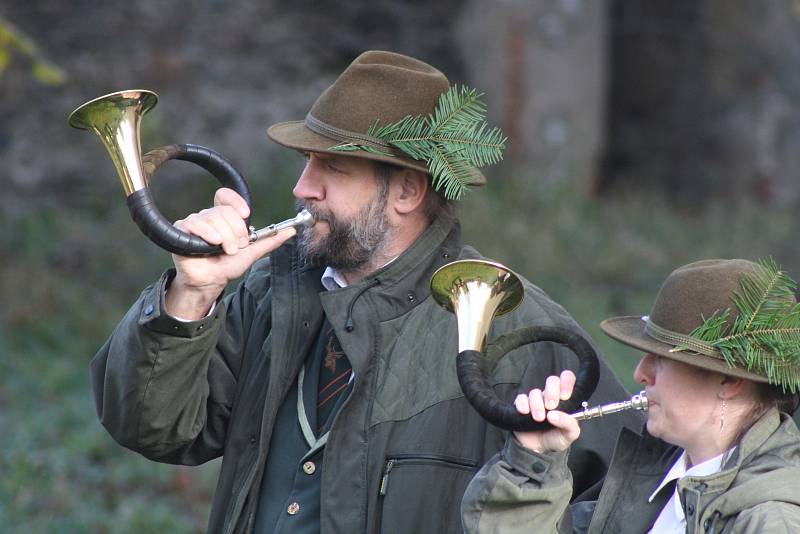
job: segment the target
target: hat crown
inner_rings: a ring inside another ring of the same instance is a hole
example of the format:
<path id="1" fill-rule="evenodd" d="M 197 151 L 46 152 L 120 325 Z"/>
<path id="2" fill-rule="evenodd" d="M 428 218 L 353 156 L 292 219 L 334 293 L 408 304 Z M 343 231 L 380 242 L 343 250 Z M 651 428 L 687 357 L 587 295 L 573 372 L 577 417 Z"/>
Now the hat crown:
<path id="1" fill-rule="evenodd" d="M 733 297 L 741 288 L 741 282 L 743 274 L 756 272 L 756 264 L 746 260 L 735 259 L 731 260 L 707 260 L 695 262 L 681 267 L 673 271 L 663 283 L 649 315 L 650 320 L 657 325 L 671 331 L 688 335 L 714 314 L 730 310 L 730 315 L 727 323 L 729 327 L 738 315 Z"/>
<path id="2" fill-rule="evenodd" d="M 314 118 L 334 127 L 353 132 L 366 132 L 377 120 L 382 124 L 395 122 L 407 116 L 426 115 L 433 112 L 441 95 L 450 89 L 450 83 L 444 74 L 427 63 L 405 55 L 382 51 L 368 51 L 359 55 L 317 100 L 312 107 L 310 113 Z"/>

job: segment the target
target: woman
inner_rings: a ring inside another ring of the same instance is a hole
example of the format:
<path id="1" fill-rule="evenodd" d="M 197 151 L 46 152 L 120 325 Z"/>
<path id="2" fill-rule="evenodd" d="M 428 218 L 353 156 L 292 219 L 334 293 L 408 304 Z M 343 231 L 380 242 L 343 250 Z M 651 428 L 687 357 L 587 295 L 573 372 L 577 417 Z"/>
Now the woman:
<path id="1" fill-rule="evenodd" d="M 602 533 L 800 533 L 800 433 L 787 413 L 796 409 L 800 372 L 800 310 L 794 298 L 795 283 L 770 262 L 754 263 L 744 260 L 709 260 L 690 264 L 673 271 L 664 283 L 649 316 L 619 317 L 606 320 L 600 326 L 608 336 L 645 352 L 633 375 L 644 387 L 649 403 L 646 431 L 639 435 L 623 429 L 599 496 L 569 505 L 572 478 L 565 464 L 570 444 L 581 434 L 577 420 L 555 409 L 559 401 L 569 398 L 576 378 L 570 371 L 548 378 L 543 391 L 537 389 L 516 398 L 517 411 L 551 423 L 553 430 L 520 433 L 474 477 L 464 497 L 461 510 L 466 533 L 523 533 L 577 532 Z M 603 424 L 602 418 L 583 424 Z"/>

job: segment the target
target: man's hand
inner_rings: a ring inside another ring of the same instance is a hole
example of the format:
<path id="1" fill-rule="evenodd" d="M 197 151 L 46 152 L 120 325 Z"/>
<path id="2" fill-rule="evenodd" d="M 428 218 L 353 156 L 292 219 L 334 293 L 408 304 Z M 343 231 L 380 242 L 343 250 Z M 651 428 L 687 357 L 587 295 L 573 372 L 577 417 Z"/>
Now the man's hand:
<path id="1" fill-rule="evenodd" d="M 558 376 L 551 376 L 547 378 L 544 391 L 537 389 L 531 390 L 528 395 L 521 394 L 516 397 L 515 404 L 518 412 L 522 414 L 530 414 L 534 420 L 540 422 L 546 419 L 554 428 L 549 430 L 530 432 L 515 432 L 517 439 L 526 447 L 540 453 L 565 450 L 580 436 L 580 429 L 578 423 L 574 418 L 563 412 L 554 410 L 560 401 L 569 399 L 573 391 L 576 379 L 573 371 L 565 370 Z"/>
<path id="2" fill-rule="evenodd" d="M 244 220 L 250 213 L 249 206 L 239 194 L 229 188 L 220 188 L 215 194 L 214 207 L 192 214 L 174 224 L 177 228 L 200 237 L 209 243 L 221 245 L 224 252 L 218 256 L 198 257 L 172 256 L 177 273 L 166 295 L 166 311 L 173 316 L 194 320 L 203 318 L 230 281 L 240 277 L 255 261 L 274 250 L 296 233 L 290 230 L 271 237 L 261 239 L 249 245 L 248 230 Z"/>

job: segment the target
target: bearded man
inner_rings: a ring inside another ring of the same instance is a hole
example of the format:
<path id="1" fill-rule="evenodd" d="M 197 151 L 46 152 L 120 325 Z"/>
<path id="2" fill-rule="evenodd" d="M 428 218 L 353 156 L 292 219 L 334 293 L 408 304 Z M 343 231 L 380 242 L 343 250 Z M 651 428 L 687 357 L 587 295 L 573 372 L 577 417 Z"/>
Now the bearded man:
<path id="1" fill-rule="evenodd" d="M 483 184 L 485 177 L 475 168 L 461 167 L 460 182 L 417 154 L 391 145 L 373 125 L 395 125 L 406 118 L 433 117 L 444 98 L 474 97 L 474 93 L 452 93 L 447 77 L 427 63 L 399 54 L 372 51 L 360 55 L 318 99 L 304 120 L 273 125 L 267 133 L 273 141 L 306 154 L 306 165 L 292 193 L 318 222 L 295 239 L 278 236 L 247 245 L 248 204 L 232 190 L 220 189 L 212 207 L 176 223 L 180 228 L 223 248 L 224 255 L 204 258 L 172 256 L 175 266 L 144 292 L 93 360 L 92 373 L 99 419 L 119 443 L 156 461 L 194 465 L 222 456 L 222 465 L 208 527 L 209 532 L 240 533 L 460 533 L 459 502 L 474 472 L 512 437 L 482 420 L 463 397 L 456 374 L 456 326 L 453 315 L 439 308 L 429 293 L 432 272 L 455 259 L 481 257 L 462 243 L 452 201 L 464 187 Z M 575 364 L 573 354 L 558 345 L 544 342 L 515 350 L 500 362 L 489 379 L 499 395 L 510 398 L 524 376 L 525 387 Z M 576 495 L 593 485 L 604 473 L 620 425 L 639 427 L 635 414 L 588 426 L 570 455 Z M 492 335 L 530 324 L 559 326 L 583 333 L 571 317 L 536 287 L 523 280 L 526 296 L 519 309 L 495 321 Z M 602 361 L 599 384 L 591 402 L 605 403 L 629 396 Z M 243 276 L 235 292 L 223 297 L 227 284 Z M 464 162 L 462 153 L 445 156 Z"/>

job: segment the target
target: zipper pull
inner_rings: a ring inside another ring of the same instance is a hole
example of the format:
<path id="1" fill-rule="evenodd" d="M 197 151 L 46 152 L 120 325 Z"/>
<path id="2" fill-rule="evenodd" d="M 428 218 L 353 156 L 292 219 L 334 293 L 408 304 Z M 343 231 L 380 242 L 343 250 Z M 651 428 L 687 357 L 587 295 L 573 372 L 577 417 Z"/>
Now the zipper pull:
<path id="1" fill-rule="evenodd" d="M 388 478 L 389 474 L 393 467 L 395 463 L 395 459 L 390 459 L 386 462 L 380 483 L 379 496 L 385 496 L 388 482 Z"/>

